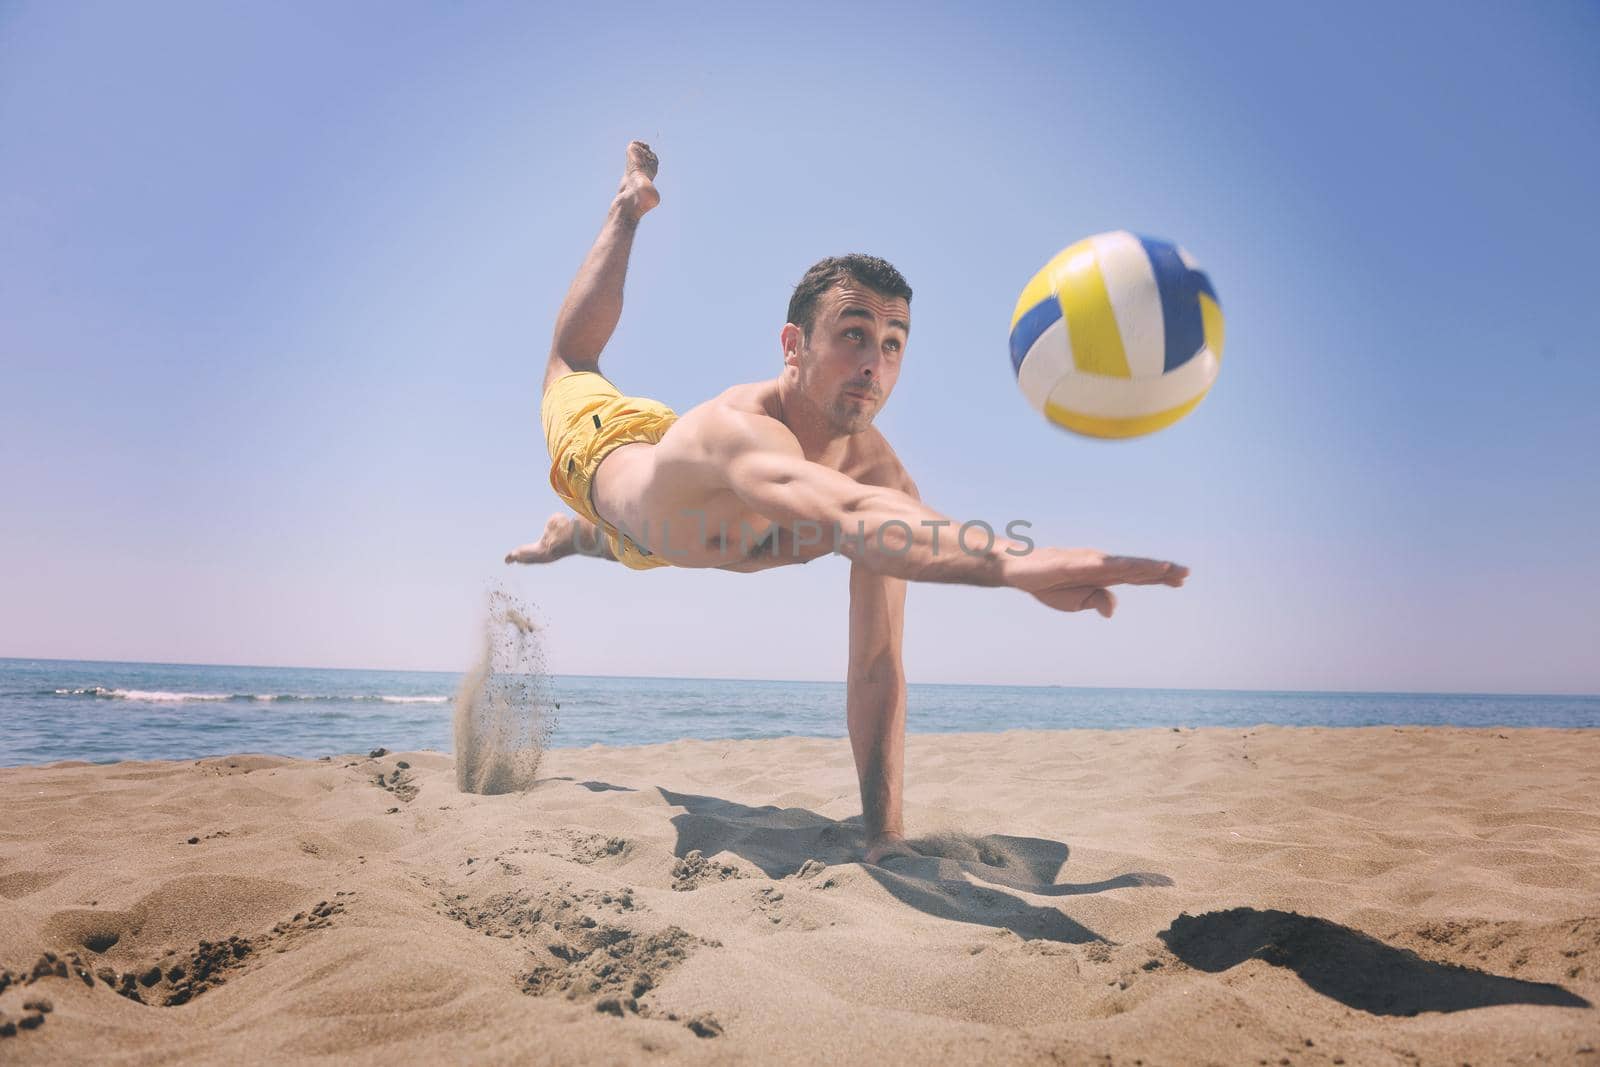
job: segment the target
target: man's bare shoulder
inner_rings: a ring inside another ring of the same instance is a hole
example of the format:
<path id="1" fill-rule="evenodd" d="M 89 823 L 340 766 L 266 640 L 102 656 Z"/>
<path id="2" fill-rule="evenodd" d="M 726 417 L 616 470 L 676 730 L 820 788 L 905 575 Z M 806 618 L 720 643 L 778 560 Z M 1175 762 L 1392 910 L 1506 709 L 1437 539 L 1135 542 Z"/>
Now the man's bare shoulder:
<path id="1" fill-rule="evenodd" d="M 731 411 L 776 418 L 781 410 L 778 398 L 778 384 L 773 379 L 758 382 L 742 383 L 731 386 L 706 402 Z"/>
<path id="2" fill-rule="evenodd" d="M 672 429 L 683 444 L 692 444 L 699 449 L 722 456 L 751 449 L 799 447 L 794 435 L 778 416 L 776 382 L 760 382 L 735 385 L 684 412 Z"/>

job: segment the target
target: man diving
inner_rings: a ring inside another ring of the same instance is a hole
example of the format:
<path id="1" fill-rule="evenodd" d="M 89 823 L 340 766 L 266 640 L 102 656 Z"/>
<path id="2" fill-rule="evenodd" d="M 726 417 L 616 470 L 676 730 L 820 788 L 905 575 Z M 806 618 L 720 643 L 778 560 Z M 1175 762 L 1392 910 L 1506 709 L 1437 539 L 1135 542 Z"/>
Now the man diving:
<path id="1" fill-rule="evenodd" d="M 506 563 L 547 563 L 576 553 L 600 555 L 639 570 L 665 565 L 747 571 L 802 562 L 836 552 L 850 559 L 847 721 L 861 791 L 867 863 L 914 852 L 904 840 L 902 794 L 906 697 L 901 650 L 907 580 L 1016 587 L 1057 611 L 1095 610 L 1109 618 L 1115 609 L 1114 584 L 1181 586 L 1189 572 L 1178 564 L 1080 549 L 1042 547 L 1006 537 L 957 537 L 952 520 L 921 503 L 917 488 L 873 420 L 894 389 L 906 356 L 912 291 L 895 267 L 871 255 L 830 256 L 809 269 L 795 289 L 779 337 L 783 369 L 773 380 L 737 385 L 679 415 L 656 401 L 622 395 L 600 372 L 599 359 L 621 316 L 625 272 L 639 220 L 659 203 L 656 155 L 637 140 L 628 146 L 625 173 L 599 236 L 579 270 L 558 316 L 544 379 L 541 415 L 551 459 L 550 485 L 576 513 L 551 516 L 540 539 L 509 552 Z"/>

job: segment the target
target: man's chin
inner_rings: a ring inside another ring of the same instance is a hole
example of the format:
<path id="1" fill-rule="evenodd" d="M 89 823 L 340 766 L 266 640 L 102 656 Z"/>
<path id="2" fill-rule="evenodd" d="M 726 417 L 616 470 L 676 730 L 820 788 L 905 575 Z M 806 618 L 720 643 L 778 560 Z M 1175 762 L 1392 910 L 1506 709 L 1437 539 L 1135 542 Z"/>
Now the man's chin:
<path id="1" fill-rule="evenodd" d="M 831 420 L 835 431 L 842 435 L 852 435 L 862 432 L 871 427 L 877 411 L 875 409 L 864 412 L 858 411 L 835 411 Z"/>

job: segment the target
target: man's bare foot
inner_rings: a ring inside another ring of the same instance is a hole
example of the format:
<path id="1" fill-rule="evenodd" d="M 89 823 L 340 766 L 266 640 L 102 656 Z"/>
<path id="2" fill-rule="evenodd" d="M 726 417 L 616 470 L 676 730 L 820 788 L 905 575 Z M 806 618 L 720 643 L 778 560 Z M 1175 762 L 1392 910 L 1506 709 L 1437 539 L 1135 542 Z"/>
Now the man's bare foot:
<path id="1" fill-rule="evenodd" d="M 519 546 L 506 555 L 505 562 L 531 564 L 552 562 L 575 552 L 574 536 L 576 528 L 576 519 L 567 513 L 556 513 L 549 518 L 541 538 L 537 541 Z"/>
<path id="2" fill-rule="evenodd" d="M 659 204 L 661 197 L 653 182 L 658 170 L 658 157 L 645 142 L 633 141 L 627 147 L 625 172 L 618 191 L 617 204 L 629 219 L 636 221 Z"/>
<path id="3" fill-rule="evenodd" d="M 921 855 L 907 843 L 902 834 L 892 832 L 879 835 L 871 840 L 863 857 L 863 862 L 876 865 L 895 857 L 916 857 Z"/>

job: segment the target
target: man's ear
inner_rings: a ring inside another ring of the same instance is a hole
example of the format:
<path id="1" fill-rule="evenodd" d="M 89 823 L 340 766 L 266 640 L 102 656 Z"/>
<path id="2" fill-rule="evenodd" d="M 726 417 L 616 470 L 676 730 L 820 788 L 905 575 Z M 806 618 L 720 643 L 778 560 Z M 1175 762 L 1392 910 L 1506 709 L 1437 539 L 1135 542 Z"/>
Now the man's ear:
<path id="1" fill-rule="evenodd" d="M 804 333 L 800 327 L 792 323 L 786 323 L 780 332 L 780 342 L 782 349 L 783 360 L 786 366 L 798 366 L 799 352 L 804 340 Z"/>

